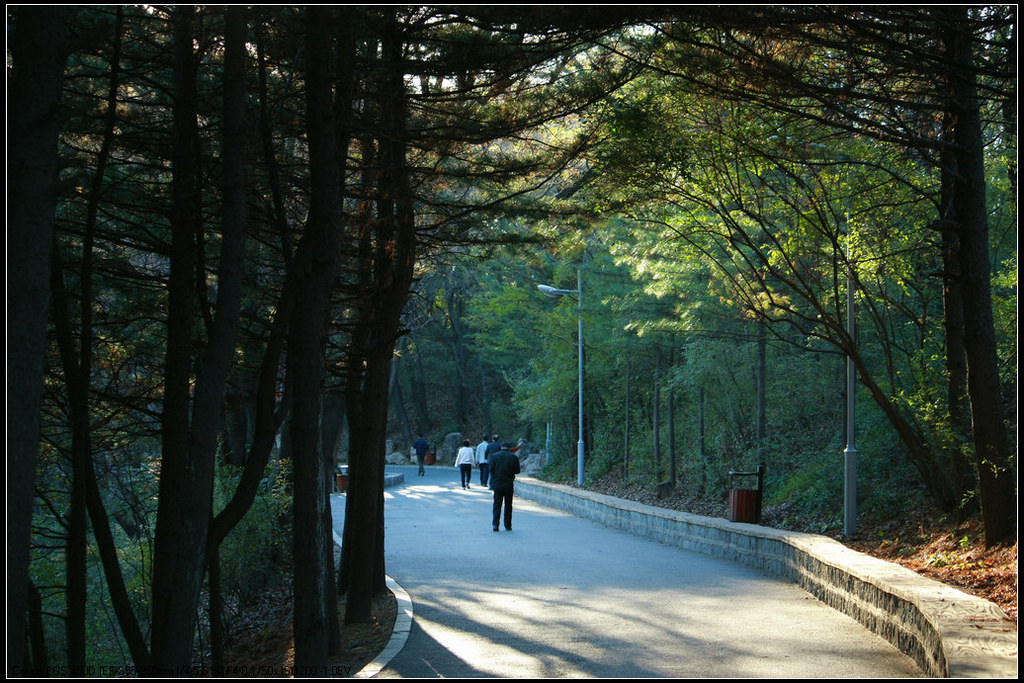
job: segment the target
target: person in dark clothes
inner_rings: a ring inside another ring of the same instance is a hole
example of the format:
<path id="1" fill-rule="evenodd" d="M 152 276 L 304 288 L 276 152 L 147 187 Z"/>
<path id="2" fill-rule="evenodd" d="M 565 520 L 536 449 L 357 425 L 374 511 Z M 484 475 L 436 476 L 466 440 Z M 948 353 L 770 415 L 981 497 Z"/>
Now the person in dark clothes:
<path id="1" fill-rule="evenodd" d="M 429 442 L 426 441 L 422 435 L 418 435 L 418 438 L 414 441 L 413 446 L 418 467 L 418 476 L 425 476 L 424 465 L 424 459 L 430 447 Z"/>
<path id="2" fill-rule="evenodd" d="M 504 512 L 503 520 L 505 529 L 510 531 L 512 527 L 512 508 L 515 476 L 521 471 L 519 457 L 509 450 L 513 446 L 509 443 L 504 443 L 497 452 L 490 455 L 490 464 L 491 486 L 493 490 L 492 527 L 496 533 L 499 529 L 499 521 L 502 517 L 502 507 Z"/>
<path id="3" fill-rule="evenodd" d="M 481 486 L 489 486 L 490 476 L 490 457 L 502 449 L 500 444 L 498 435 L 493 435 L 490 442 L 486 447 L 484 455 L 484 461 L 487 465 L 480 467 Z M 494 486 L 489 487 L 493 489 Z"/>

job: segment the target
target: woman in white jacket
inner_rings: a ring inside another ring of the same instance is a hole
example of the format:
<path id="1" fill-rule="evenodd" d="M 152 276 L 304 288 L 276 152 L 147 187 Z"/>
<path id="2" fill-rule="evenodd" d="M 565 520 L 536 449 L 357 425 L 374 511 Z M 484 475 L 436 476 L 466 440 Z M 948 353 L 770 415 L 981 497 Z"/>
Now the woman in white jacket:
<path id="1" fill-rule="evenodd" d="M 455 460 L 455 466 L 460 470 L 462 487 L 468 490 L 475 458 L 475 450 L 471 447 L 469 439 L 463 441 L 462 447 L 458 451 Z"/>

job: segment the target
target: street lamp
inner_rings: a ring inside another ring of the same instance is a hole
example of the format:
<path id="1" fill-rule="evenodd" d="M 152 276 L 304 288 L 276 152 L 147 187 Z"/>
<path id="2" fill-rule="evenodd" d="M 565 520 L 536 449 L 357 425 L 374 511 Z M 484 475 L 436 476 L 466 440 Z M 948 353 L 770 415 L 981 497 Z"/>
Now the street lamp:
<path id="1" fill-rule="evenodd" d="M 578 428 L 577 463 L 578 485 L 583 487 L 584 479 L 584 452 L 583 429 L 583 347 L 582 324 L 582 288 L 581 269 L 577 271 L 577 289 L 573 290 L 560 289 L 547 285 L 538 285 L 538 289 L 547 296 L 555 297 L 576 295 L 578 303 Z"/>
<path id="2" fill-rule="evenodd" d="M 852 353 L 847 352 L 847 389 L 847 446 L 844 452 L 844 535 L 851 536 L 857 531 L 857 464 L 858 454 L 855 443 L 855 434 L 856 424 L 855 417 L 856 367 Z M 852 261 L 850 262 L 847 283 L 847 330 L 851 345 L 856 345 L 855 284 Z"/>

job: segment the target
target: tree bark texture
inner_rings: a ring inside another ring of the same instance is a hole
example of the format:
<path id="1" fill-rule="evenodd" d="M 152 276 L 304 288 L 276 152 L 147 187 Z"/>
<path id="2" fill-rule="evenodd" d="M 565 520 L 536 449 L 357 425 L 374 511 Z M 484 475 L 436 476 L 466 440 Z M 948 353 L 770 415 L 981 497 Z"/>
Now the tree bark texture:
<path id="1" fill-rule="evenodd" d="M 307 118 L 311 193 L 306 235 L 312 241 L 314 257 L 299 283 L 299 299 L 303 303 L 294 311 L 289 336 L 288 374 L 293 393 L 293 408 L 289 426 L 292 442 L 294 487 L 293 516 L 294 610 L 295 663 L 297 671 L 326 671 L 330 647 L 327 614 L 328 585 L 333 571 L 333 557 L 324 550 L 329 529 L 325 524 L 325 507 L 328 503 L 322 458 L 320 428 L 324 387 L 324 367 L 331 293 L 340 265 L 340 216 L 338 202 L 339 173 L 336 156 L 334 109 L 329 68 L 331 61 L 331 28 L 326 10 L 310 7 L 307 11 Z"/>
<path id="2" fill-rule="evenodd" d="M 401 57 L 401 34 L 395 21 L 383 27 L 380 73 L 380 174 L 377 184 L 379 194 L 372 246 L 364 239 L 364 261 L 361 271 L 367 278 L 356 328 L 352 333 L 348 398 L 350 433 L 350 491 L 347 498 L 342 587 L 347 592 L 346 623 L 368 622 L 373 595 L 385 589 L 383 559 L 383 472 L 391 359 L 399 335 L 401 317 L 412 283 L 416 244 L 415 222 L 406 159 L 405 124 L 406 106 Z"/>
<path id="3" fill-rule="evenodd" d="M 211 411 L 225 410 L 228 394 L 228 377 L 239 326 L 242 292 L 245 236 L 247 228 L 246 122 L 246 96 L 245 77 L 247 26 L 248 11 L 242 6 L 233 6 L 226 9 L 224 46 L 223 145 L 222 209 L 223 243 L 218 296 L 218 314 L 211 330 L 210 352 L 217 357 L 208 359 L 215 388 L 208 393 Z M 223 666 L 224 646 L 219 544 L 210 546 L 211 533 L 208 529 L 207 544 L 208 552 L 209 608 L 211 651 L 214 667 Z M 209 419 L 207 427 L 218 428 L 220 423 Z M 202 440 L 216 440 L 216 434 L 206 434 Z M 219 396 L 221 406 L 212 404 Z M 244 448 L 244 432 L 241 441 Z"/>
<path id="4" fill-rule="evenodd" d="M 7 554 L 7 672 L 10 677 L 25 661 L 29 550 L 39 429 L 47 318 L 50 302 L 51 253 L 53 242 L 58 162 L 57 145 L 61 92 L 66 55 L 65 7 L 24 5 L 18 8 L 13 32 L 9 33 L 11 62 L 8 81 L 7 256 Z"/>
<path id="5" fill-rule="evenodd" d="M 950 65 L 950 89 L 949 110 L 952 114 L 956 171 L 953 192 L 953 199 L 959 232 L 959 278 L 963 300 L 964 345 L 968 371 L 967 378 L 983 520 L 987 545 L 999 544 L 1015 538 L 1017 505 L 1014 479 L 1004 421 L 990 283 L 989 237 L 984 166 L 984 148 L 970 35 L 962 28 L 968 25 L 965 7 L 943 8 L 947 21 L 946 34 Z"/>
<path id="6" fill-rule="evenodd" d="M 197 272 L 196 246 L 202 242 L 201 179 L 196 81 L 198 57 L 193 51 L 194 10 L 185 6 L 173 9 L 175 65 L 171 270 L 168 286 L 168 334 L 165 367 L 165 394 L 161 427 L 163 449 L 154 559 L 152 648 L 154 673 L 168 676 L 187 669 L 192 662 L 192 646 L 211 518 L 214 465 L 227 380 L 234 358 L 239 326 L 245 237 L 244 176 L 239 175 L 244 147 L 238 144 L 225 158 L 225 207 L 219 264 L 216 315 L 208 320 L 209 340 L 193 365 L 195 302 L 204 285 L 206 273 Z M 236 120 L 226 124 L 237 128 L 242 123 Z"/>
<path id="7" fill-rule="evenodd" d="M 208 469 L 212 475 L 212 463 L 202 463 L 189 447 L 189 430 L 195 288 L 195 240 L 201 228 L 199 212 L 199 163 L 195 56 L 193 52 L 193 8 L 174 9 L 174 96 L 170 274 L 167 289 L 167 347 L 165 355 L 165 389 L 161 422 L 162 455 L 152 583 L 152 653 L 155 674 L 176 675 L 181 667 L 190 666 L 196 614 L 202 575 L 194 566 L 196 555 L 203 558 L 208 518 L 209 496 L 201 497 L 203 473 Z"/>

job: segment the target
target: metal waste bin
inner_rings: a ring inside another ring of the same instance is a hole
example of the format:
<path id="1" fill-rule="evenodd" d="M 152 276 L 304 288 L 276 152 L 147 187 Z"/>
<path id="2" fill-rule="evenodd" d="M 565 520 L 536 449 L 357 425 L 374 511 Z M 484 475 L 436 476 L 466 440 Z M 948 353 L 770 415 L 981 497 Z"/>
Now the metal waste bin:
<path id="1" fill-rule="evenodd" d="M 765 466 L 761 463 L 755 471 L 751 472 L 729 471 L 730 479 L 729 506 L 729 521 L 760 524 L 763 494 L 763 483 Z M 756 488 L 742 488 L 736 480 L 741 477 L 756 477 Z"/>

